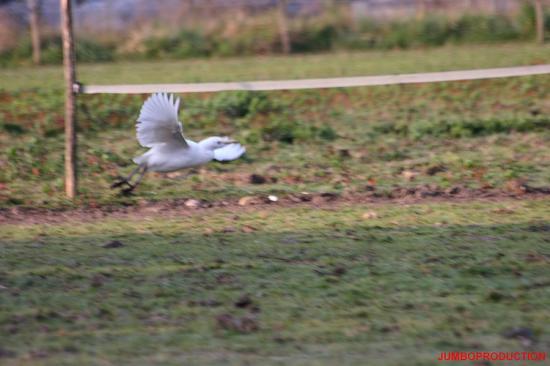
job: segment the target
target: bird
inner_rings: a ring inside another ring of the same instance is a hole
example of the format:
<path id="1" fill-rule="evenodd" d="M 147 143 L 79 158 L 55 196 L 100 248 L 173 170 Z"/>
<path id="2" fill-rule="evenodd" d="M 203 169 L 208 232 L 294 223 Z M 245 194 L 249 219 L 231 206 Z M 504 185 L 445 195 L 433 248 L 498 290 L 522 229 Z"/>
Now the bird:
<path id="1" fill-rule="evenodd" d="M 121 193 L 130 194 L 137 187 L 147 172 L 170 172 L 202 165 L 214 160 L 223 162 L 238 159 L 246 152 L 246 148 L 236 141 L 226 136 L 212 136 L 197 142 L 187 139 L 183 133 L 182 123 L 178 120 L 179 98 L 175 99 L 173 94 L 154 93 L 143 103 L 136 125 L 136 133 L 139 144 L 150 149 L 143 154 L 134 158 L 133 162 L 138 166 L 126 177 L 120 177 L 112 184 L 111 188 L 127 186 Z M 132 184 L 131 179 L 139 173 L 136 181 Z"/>

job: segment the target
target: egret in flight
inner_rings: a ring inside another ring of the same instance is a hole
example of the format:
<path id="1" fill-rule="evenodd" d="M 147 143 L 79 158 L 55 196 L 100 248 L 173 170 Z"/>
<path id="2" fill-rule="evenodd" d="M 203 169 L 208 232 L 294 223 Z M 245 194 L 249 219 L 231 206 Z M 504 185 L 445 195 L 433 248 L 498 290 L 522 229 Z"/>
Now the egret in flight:
<path id="1" fill-rule="evenodd" d="M 213 160 L 222 161 L 228 161 L 237 159 L 245 153 L 245 148 L 236 141 L 227 137 L 209 137 L 197 143 L 184 137 L 181 123 L 178 119 L 179 98 L 175 100 L 173 95 L 158 93 L 148 98 L 142 106 L 136 126 L 138 142 L 144 147 L 150 148 L 146 153 L 133 159 L 137 166 L 127 178 L 121 177 L 110 187 L 115 188 L 125 185 L 128 187 L 121 191 L 129 195 L 139 184 L 146 172 L 150 171 L 157 172 L 170 172 L 182 169 L 193 167 L 207 163 Z M 132 177 L 138 173 L 138 177 L 134 183 L 131 182 Z"/>

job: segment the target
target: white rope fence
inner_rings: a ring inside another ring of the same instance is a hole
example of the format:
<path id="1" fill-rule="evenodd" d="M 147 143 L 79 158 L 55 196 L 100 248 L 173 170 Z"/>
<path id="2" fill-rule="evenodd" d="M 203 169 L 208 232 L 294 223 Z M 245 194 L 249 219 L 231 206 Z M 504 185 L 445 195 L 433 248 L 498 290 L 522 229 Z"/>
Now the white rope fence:
<path id="1" fill-rule="evenodd" d="M 183 93 L 195 93 L 245 90 L 246 91 L 265 91 L 334 88 L 387 85 L 419 83 L 442 82 L 525 76 L 535 75 L 550 74 L 550 64 L 543 65 L 482 69 L 424 73 L 371 76 L 342 77 L 338 78 L 306 79 L 238 82 L 218 82 L 171 84 L 132 84 L 110 85 L 79 85 L 75 88 L 78 92 L 86 94 L 106 93 L 111 94 L 144 94 L 158 92 Z"/>

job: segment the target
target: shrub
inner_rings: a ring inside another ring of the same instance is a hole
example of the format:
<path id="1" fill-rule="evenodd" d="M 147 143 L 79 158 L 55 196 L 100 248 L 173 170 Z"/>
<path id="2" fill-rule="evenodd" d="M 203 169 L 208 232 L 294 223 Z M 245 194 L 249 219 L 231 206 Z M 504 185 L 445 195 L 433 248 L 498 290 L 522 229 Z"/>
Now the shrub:
<path id="1" fill-rule="evenodd" d="M 77 60 L 81 62 L 102 62 L 114 60 L 114 48 L 110 46 L 102 45 L 94 41 L 86 39 L 81 39 L 76 42 L 75 48 Z M 61 38 L 58 36 L 43 38 L 41 44 L 41 62 L 44 64 L 58 64 L 62 63 L 63 58 Z M 12 64 L 21 62 L 30 59 L 32 55 L 32 47 L 29 39 L 23 39 L 15 49 L 0 56 L 4 61 L 5 64 Z"/>
<path id="2" fill-rule="evenodd" d="M 322 24 L 324 25 L 308 27 L 297 31 L 293 31 L 291 35 L 291 42 L 292 50 L 299 53 L 308 52 L 324 51 L 332 49 L 334 43 L 337 39 L 339 33 L 335 25 L 329 24 Z"/>
<path id="3" fill-rule="evenodd" d="M 295 140 L 302 139 L 308 139 L 311 133 L 303 123 L 299 121 L 293 122 L 287 119 L 282 118 L 273 121 L 261 130 L 262 138 L 266 141 L 278 141 L 283 143 L 292 144 Z"/>
<path id="4" fill-rule="evenodd" d="M 211 34 L 213 45 L 214 43 L 213 55 L 220 56 L 237 56 L 257 54 L 267 54 L 279 51 L 280 44 L 278 31 L 275 27 L 262 25 L 254 25 L 242 29 L 230 36 L 221 36 L 217 33 Z"/>
<path id="5" fill-rule="evenodd" d="M 448 137 L 455 138 L 479 136 L 500 133 L 537 131 L 550 129 L 550 118 L 544 117 L 518 117 L 514 118 L 503 118 L 473 119 L 433 120 L 422 120 L 409 124 L 401 124 L 379 123 L 372 126 L 372 130 L 374 134 L 395 134 L 403 136 L 408 136 L 414 139 L 420 139 L 431 136 L 438 137 Z"/>
<path id="6" fill-rule="evenodd" d="M 329 141 L 333 141 L 334 140 L 338 137 L 336 132 L 331 126 L 327 125 L 325 125 L 320 128 L 318 132 L 318 136 L 322 139 Z"/>
<path id="7" fill-rule="evenodd" d="M 318 127 L 310 123 L 298 120 L 299 121 L 293 121 L 288 118 L 282 117 L 272 121 L 266 126 L 261 129 L 261 135 L 264 141 L 278 141 L 284 143 L 291 144 L 297 141 L 305 141 L 319 139 L 330 141 L 334 140 L 338 137 L 335 131 L 331 126 L 325 125 Z"/>
<path id="8" fill-rule="evenodd" d="M 114 58 L 114 47 L 107 45 L 103 45 L 91 40 L 87 39 L 83 39 L 76 42 L 76 56 L 78 61 L 85 62 L 101 62 L 112 61 Z"/>
<path id="9" fill-rule="evenodd" d="M 10 123 L 4 122 L 6 123 L 0 123 L 0 125 L 1 129 L 8 133 L 12 135 L 21 135 L 25 133 L 26 132 L 25 128 L 17 124 Z"/>
<path id="10" fill-rule="evenodd" d="M 181 58 L 202 57 L 211 55 L 212 51 L 212 39 L 209 39 L 201 33 L 185 29 L 183 29 L 175 37 L 150 38 L 145 41 L 145 56 L 152 58 L 157 58 L 170 57 Z"/>
<path id="11" fill-rule="evenodd" d="M 266 93 L 242 91 L 237 92 L 219 93 L 209 100 L 207 107 L 212 111 L 219 113 L 231 118 L 239 118 L 260 113 L 268 112 L 274 109 L 274 106 Z"/>
<path id="12" fill-rule="evenodd" d="M 468 43 L 493 42 L 518 39 L 522 37 L 521 32 L 517 24 L 510 19 L 502 16 L 483 16 L 465 15 L 452 25 L 450 39 L 455 42 Z"/>

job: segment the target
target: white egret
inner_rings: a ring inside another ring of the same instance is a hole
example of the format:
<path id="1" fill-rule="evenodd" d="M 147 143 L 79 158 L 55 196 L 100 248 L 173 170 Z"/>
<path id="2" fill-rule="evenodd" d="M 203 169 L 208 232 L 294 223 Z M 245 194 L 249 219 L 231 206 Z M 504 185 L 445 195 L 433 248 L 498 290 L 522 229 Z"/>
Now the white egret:
<path id="1" fill-rule="evenodd" d="M 146 153 L 133 159 L 137 166 L 127 178 L 121 177 L 110 187 L 115 188 L 127 185 L 123 193 L 133 192 L 147 171 L 160 172 L 169 172 L 201 165 L 213 160 L 222 161 L 228 161 L 237 159 L 245 153 L 245 148 L 236 141 L 226 137 L 209 137 L 197 143 L 184 137 L 181 123 L 178 119 L 179 98 L 175 100 L 173 95 L 169 95 L 162 93 L 157 93 L 148 98 L 142 106 L 136 126 L 138 142 L 144 147 L 150 148 Z M 139 172 L 139 176 L 135 182 L 131 184 L 131 178 Z"/>

